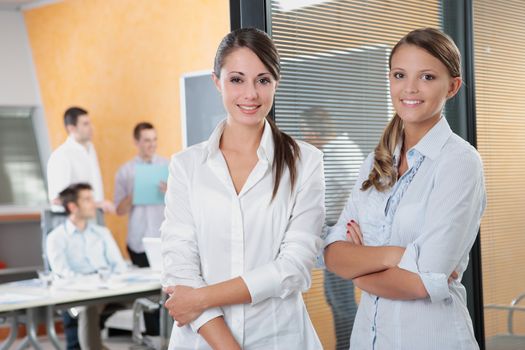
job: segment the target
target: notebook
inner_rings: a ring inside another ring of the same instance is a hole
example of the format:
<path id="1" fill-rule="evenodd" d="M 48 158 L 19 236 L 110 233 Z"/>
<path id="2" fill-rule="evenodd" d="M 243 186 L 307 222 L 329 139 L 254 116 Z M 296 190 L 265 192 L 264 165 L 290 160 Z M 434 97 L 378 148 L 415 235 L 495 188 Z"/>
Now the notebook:
<path id="1" fill-rule="evenodd" d="M 162 269 L 161 243 L 160 237 L 143 237 L 143 243 L 145 250 L 146 255 L 148 259 L 150 266 L 153 271 L 161 271 Z"/>

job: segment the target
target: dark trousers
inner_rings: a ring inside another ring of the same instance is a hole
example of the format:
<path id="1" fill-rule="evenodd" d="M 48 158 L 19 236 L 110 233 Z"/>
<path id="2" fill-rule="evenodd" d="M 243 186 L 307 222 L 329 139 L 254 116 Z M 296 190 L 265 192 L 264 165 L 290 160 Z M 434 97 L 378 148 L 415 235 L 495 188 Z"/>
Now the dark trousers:
<path id="1" fill-rule="evenodd" d="M 146 334 L 155 336 L 160 334 L 160 309 L 158 309 L 149 313 L 144 312 L 144 319 L 146 330 Z M 144 252 L 138 253 L 132 250 L 131 250 L 128 245 L 127 249 L 128 253 L 133 264 L 139 267 L 150 267 L 146 254 Z"/>
<path id="2" fill-rule="evenodd" d="M 324 289 L 326 299 L 332 310 L 333 317 L 336 336 L 336 350 L 348 350 L 350 346 L 350 338 L 357 309 L 357 305 L 355 301 L 353 281 L 344 279 L 327 270 L 324 270 Z"/>
<path id="3" fill-rule="evenodd" d="M 81 350 L 80 345 L 78 337 L 78 320 L 70 316 L 66 309 L 64 310 L 62 315 L 64 327 L 64 331 L 66 339 L 66 350 Z"/>
<path id="4" fill-rule="evenodd" d="M 128 253 L 133 264 L 139 267 L 148 267 L 150 266 L 145 252 L 139 253 L 136 252 L 132 250 L 131 250 L 128 245 L 127 249 Z"/>
<path id="5" fill-rule="evenodd" d="M 64 330 L 66 341 L 66 350 L 81 350 L 80 342 L 78 335 L 78 318 L 71 317 L 67 310 L 63 310 L 62 315 Z M 104 306 L 104 310 L 101 312 L 99 320 L 99 328 L 102 329 L 104 328 L 104 323 L 114 312 L 123 308 L 120 304 L 111 303 Z"/>

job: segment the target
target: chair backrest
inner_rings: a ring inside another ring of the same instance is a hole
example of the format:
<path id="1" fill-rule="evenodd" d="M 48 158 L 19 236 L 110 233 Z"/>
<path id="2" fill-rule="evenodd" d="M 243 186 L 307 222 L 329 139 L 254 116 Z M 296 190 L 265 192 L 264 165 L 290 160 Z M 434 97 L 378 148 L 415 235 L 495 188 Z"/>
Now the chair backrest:
<path id="1" fill-rule="evenodd" d="M 64 223 L 68 216 L 65 211 L 60 212 L 54 211 L 50 209 L 43 209 L 41 213 L 41 237 L 42 257 L 44 269 L 45 271 L 49 271 L 50 269 L 49 263 L 47 257 L 46 240 L 49 233 L 61 224 Z"/>
<path id="2" fill-rule="evenodd" d="M 42 210 L 41 217 L 41 234 L 42 256 L 44 269 L 47 271 L 51 270 L 48 262 L 47 255 L 46 243 L 47 235 L 51 232 L 57 227 L 65 222 L 68 216 L 68 214 L 64 211 L 54 211 L 48 208 Z M 104 214 L 101 209 L 97 209 L 96 219 L 96 223 L 99 225 L 104 226 Z"/>

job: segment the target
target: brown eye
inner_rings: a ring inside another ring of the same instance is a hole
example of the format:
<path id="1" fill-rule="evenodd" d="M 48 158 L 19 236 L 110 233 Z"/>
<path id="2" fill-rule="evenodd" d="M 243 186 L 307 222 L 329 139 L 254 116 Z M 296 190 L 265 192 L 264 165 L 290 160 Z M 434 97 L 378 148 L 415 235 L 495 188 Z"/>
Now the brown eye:
<path id="1" fill-rule="evenodd" d="M 399 72 L 395 72 L 394 74 L 393 72 L 393 77 L 396 79 L 400 79 L 404 78 L 404 74 Z"/>

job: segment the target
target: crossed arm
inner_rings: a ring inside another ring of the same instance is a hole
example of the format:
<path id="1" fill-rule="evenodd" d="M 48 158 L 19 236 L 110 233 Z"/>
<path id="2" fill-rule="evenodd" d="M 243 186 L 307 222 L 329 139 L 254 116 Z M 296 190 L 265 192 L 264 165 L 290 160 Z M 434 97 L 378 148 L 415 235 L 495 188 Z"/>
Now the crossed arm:
<path id="1" fill-rule="evenodd" d="M 433 302 L 438 302 L 450 296 L 448 284 L 459 276 L 455 270 L 462 259 L 469 251 L 476 237 L 480 219 L 486 202 L 482 166 L 479 156 L 473 153 L 465 152 L 445 158 L 436 171 L 433 181 L 433 189 L 426 201 L 426 207 L 431 209 L 426 212 L 425 221 L 417 238 L 396 254 L 395 247 L 384 247 L 386 251 L 377 251 L 377 247 L 364 247 L 359 225 L 351 220 L 356 219 L 357 208 L 360 204 L 356 199 L 360 191 L 356 186 L 338 222 L 339 226 L 334 235 L 327 243 L 333 242 L 325 250 L 325 261 L 328 269 L 345 278 L 352 279 L 358 287 L 372 294 L 391 299 L 407 300 L 429 298 Z M 344 228 L 345 224 L 349 243 L 344 241 Z M 390 258 L 394 252 L 394 261 Z"/>
<path id="2" fill-rule="evenodd" d="M 177 322 L 177 326 L 181 327 L 190 323 L 203 313 L 206 309 L 228 305 L 251 303 L 251 297 L 248 289 L 242 278 L 238 277 L 227 281 L 216 284 L 194 289 L 194 288 L 181 285 L 168 287 L 164 289 L 171 297 L 164 303 L 170 314 Z M 208 343 L 214 349 L 241 349 L 239 345 L 236 341 L 222 316 L 219 316 L 209 321 L 199 328 L 198 332 Z"/>
<path id="3" fill-rule="evenodd" d="M 354 284 L 361 289 L 371 294 L 390 299 L 407 300 L 427 298 L 428 294 L 419 276 L 415 273 L 401 269 L 397 267 L 406 249 L 394 246 L 374 247 L 363 246 L 363 237 L 358 224 L 352 220 L 347 225 L 347 241 L 338 241 L 331 244 L 325 249 L 325 262 L 328 269 L 346 279 L 353 279 Z"/>

